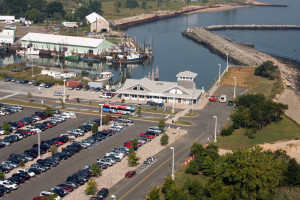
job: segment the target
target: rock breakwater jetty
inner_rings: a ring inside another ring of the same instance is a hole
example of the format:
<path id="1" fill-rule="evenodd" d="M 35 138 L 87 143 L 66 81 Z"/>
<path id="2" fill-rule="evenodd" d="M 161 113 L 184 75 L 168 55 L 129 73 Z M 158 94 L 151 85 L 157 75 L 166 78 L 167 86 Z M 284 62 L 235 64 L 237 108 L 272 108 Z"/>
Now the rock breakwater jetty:
<path id="1" fill-rule="evenodd" d="M 216 25 L 212 26 L 208 26 L 190 28 L 181 33 L 184 35 L 202 45 L 206 47 L 212 52 L 226 59 L 226 54 L 230 55 L 231 62 L 240 65 L 246 65 L 257 66 L 263 63 L 265 61 L 258 56 L 257 55 L 253 49 L 241 44 L 233 42 L 227 39 L 220 36 L 212 31 L 223 30 L 300 30 L 300 26 L 290 25 Z"/>

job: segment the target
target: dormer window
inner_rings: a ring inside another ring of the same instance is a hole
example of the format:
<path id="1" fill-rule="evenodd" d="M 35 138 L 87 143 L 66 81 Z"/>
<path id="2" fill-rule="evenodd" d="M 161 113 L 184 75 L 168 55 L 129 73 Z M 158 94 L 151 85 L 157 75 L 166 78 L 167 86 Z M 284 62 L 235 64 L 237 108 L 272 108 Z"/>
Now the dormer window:
<path id="1" fill-rule="evenodd" d="M 139 90 L 144 91 L 144 88 L 142 87 L 139 88 L 141 89 Z"/>
<path id="2" fill-rule="evenodd" d="M 138 90 L 138 89 L 137 85 L 136 87 L 133 87 L 133 90 Z"/>

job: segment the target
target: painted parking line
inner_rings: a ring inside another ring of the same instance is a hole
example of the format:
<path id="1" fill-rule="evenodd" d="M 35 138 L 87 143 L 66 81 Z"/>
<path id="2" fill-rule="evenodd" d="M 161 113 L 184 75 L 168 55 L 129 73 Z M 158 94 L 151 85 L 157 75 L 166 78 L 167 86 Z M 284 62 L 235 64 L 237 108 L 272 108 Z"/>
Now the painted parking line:
<path id="1" fill-rule="evenodd" d="M 19 94 L 20 93 L 12 93 L 14 94 L 7 95 L 3 97 L 0 98 L 0 100 L 8 98 Z"/>
<path id="2" fill-rule="evenodd" d="M 168 115 L 164 118 L 167 118 L 171 115 Z"/>

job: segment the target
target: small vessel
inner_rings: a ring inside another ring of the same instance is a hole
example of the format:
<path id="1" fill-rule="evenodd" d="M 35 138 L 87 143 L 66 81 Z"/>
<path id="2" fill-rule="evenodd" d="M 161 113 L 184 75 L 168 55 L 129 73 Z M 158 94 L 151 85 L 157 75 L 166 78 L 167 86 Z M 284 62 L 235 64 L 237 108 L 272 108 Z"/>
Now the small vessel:
<path id="1" fill-rule="evenodd" d="M 28 48 L 27 49 L 25 48 L 21 49 L 16 51 L 16 54 L 23 55 L 39 55 L 39 50 L 37 50 L 32 47 Z"/>
<path id="2" fill-rule="evenodd" d="M 113 73 L 108 71 L 109 72 L 102 72 L 99 74 L 95 75 L 95 81 L 99 81 L 99 82 L 108 80 L 113 77 Z"/>
<path id="3" fill-rule="evenodd" d="M 106 56 L 106 60 L 108 61 L 112 61 L 113 59 L 113 57 L 111 56 Z"/>
<path id="4" fill-rule="evenodd" d="M 111 61 L 114 63 L 139 63 L 143 62 L 144 56 L 143 54 L 140 54 L 136 52 L 132 53 L 129 53 L 129 55 L 123 57 L 123 59 L 120 59 L 120 57 L 116 58 Z"/>
<path id="5" fill-rule="evenodd" d="M 72 52 L 66 51 L 65 50 L 63 58 L 66 60 L 71 61 L 78 61 L 79 57 L 79 54 L 73 54 Z"/>

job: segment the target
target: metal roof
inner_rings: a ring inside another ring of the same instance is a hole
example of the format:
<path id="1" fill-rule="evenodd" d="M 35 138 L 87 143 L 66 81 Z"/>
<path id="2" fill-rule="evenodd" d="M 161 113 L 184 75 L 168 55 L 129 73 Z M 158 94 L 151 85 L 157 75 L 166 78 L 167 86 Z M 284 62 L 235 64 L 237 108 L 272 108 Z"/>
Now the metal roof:
<path id="1" fill-rule="evenodd" d="M 69 36 L 57 35 L 48 34 L 36 33 L 27 33 L 22 39 L 21 37 L 21 41 L 41 42 L 42 43 L 54 44 L 69 45 L 75 46 L 92 47 L 96 48 L 97 47 L 105 40 L 103 39 L 99 39 L 80 37 Z"/>
<path id="2" fill-rule="evenodd" d="M 7 20 L 14 21 L 15 20 L 15 16 L 2 16 L 4 15 L 0 16 L 0 20 L 2 21 L 3 20 Z"/>
<path id="3" fill-rule="evenodd" d="M 199 74 L 189 71 L 182 71 L 184 72 L 180 72 L 175 76 L 178 77 L 189 77 L 194 78 Z"/>
<path id="4" fill-rule="evenodd" d="M 86 18 L 89 22 L 90 23 L 94 23 L 95 21 L 100 19 L 106 21 L 107 23 L 107 20 L 106 20 L 101 16 L 98 14 L 94 12 L 86 16 Z"/>

